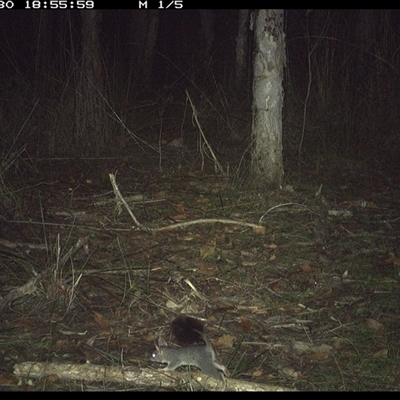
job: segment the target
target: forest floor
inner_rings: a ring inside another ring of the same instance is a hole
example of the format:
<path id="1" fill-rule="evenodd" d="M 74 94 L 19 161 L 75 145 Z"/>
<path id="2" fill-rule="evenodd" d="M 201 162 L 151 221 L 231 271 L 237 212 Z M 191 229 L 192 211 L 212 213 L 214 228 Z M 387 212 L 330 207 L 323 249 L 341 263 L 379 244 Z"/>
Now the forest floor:
<path id="1" fill-rule="evenodd" d="M 203 171 L 200 159 L 180 155 L 178 150 L 168 149 L 161 160 L 157 153 L 137 151 L 126 156 L 86 160 L 35 160 L 36 173 L 12 183 L 21 209 L 11 217 L 3 216 L 0 238 L 0 390 L 193 390 L 210 389 L 191 377 L 196 371 L 167 374 L 177 381 L 155 384 L 150 377 L 163 365 L 150 363 L 150 355 L 160 335 L 173 345 L 168 324 L 179 314 L 203 318 L 219 359 L 230 371 L 227 390 L 236 390 L 236 382 L 247 382 L 255 387 L 313 391 L 328 390 L 400 390 L 400 175 L 386 176 L 340 165 L 329 174 L 297 174 L 287 165 L 284 188 L 261 195 L 236 178 L 215 173 L 212 161 L 206 157 Z M 111 376 L 86 375 L 80 368 L 90 366 L 113 368 L 141 373 L 136 381 L 113 380 Z M 114 174 L 124 204 L 118 202 L 109 175 Z M 176 229 L 174 223 L 197 221 Z M 137 226 L 128 208 L 142 225 Z M 241 223 L 260 225 L 258 229 Z M 207 219 L 220 219 L 209 224 Z"/>

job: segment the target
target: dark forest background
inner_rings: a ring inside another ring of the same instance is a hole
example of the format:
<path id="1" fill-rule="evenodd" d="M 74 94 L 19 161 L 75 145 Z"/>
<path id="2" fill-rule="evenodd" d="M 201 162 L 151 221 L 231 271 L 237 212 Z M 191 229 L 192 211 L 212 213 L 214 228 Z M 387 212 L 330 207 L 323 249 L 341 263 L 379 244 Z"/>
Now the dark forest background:
<path id="1" fill-rule="evenodd" d="M 216 146 L 230 146 L 242 142 L 244 152 L 250 139 L 251 119 L 252 31 L 248 30 L 247 79 L 243 87 L 237 85 L 235 73 L 235 54 L 239 10 L 213 10 L 213 40 L 211 49 L 206 53 L 199 10 L 159 11 L 157 36 L 150 65 L 145 59 L 144 44 L 139 41 L 149 10 L 111 10 L 97 11 L 98 36 L 100 45 L 98 51 L 102 71 L 101 82 L 91 82 L 93 91 L 85 92 L 82 83 L 86 61 L 82 53 L 84 42 L 88 11 L 9 11 L 1 14 L 0 93 L 0 135 L 4 169 L 10 162 L 11 155 L 23 158 L 117 154 L 136 144 L 137 138 L 152 142 L 160 136 L 160 115 L 163 119 L 163 140 L 170 141 L 187 129 L 185 135 L 190 141 L 191 115 L 187 109 L 185 89 L 193 95 L 207 128 L 207 133 Z M 292 162 L 313 169 L 321 165 L 328 165 L 332 157 L 371 163 L 392 168 L 397 161 L 400 151 L 398 127 L 399 123 L 399 11 L 392 10 L 287 10 L 285 14 L 286 54 L 283 143 L 286 167 Z M 96 124 L 87 124 L 90 115 L 95 115 Z"/>

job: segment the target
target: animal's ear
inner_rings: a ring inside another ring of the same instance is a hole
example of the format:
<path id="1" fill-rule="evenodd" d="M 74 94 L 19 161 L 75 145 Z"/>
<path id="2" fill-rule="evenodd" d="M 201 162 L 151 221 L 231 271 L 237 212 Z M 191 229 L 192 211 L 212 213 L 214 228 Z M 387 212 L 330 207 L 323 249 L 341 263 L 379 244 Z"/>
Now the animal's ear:
<path id="1" fill-rule="evenodd" d="M 156 346 L 157 348 L 160 347 L 167 347 L 167 343 L 166 342 L 163 338 L 159 337 L 158 340 L 158 346 Z"/>

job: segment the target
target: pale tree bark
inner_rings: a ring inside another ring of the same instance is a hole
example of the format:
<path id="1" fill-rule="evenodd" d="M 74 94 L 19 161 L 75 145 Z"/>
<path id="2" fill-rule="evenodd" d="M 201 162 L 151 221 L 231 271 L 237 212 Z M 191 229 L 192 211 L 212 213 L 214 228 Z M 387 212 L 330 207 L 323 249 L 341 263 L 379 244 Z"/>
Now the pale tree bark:
<path id="1" fill-rule="evenodd" d="M 285 61 L 285 43 L 283 29 L 283 10 L 257 10 L 255 14 L 255 54 L 254 63 L 252 141 L 253 142 L 251 167 L 252 171 L 252 185 L 260 189 L 265 189 L 269 187 L 280 187 L 283 179 L 282 139 L 283 73 Z"/>

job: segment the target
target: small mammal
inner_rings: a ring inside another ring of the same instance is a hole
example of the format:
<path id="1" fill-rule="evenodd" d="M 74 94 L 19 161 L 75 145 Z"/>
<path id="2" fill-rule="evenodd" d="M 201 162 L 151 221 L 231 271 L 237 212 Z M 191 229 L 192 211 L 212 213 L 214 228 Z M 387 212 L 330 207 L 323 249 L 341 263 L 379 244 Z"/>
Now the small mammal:
<path id="1" fill-rule="evenodd" d="M 174 370 L 180 366 L 196 366 L 206 374 L 218 380 L 223 380 L 225 390 L 226 386 L 226 379 L 229 375 L 229 372 L 225 366 L 219 362 L 214 349 L 207 337 L 203 332 L 204 326 L 200 320 L 190 317 L 185 316 L 183 317 L 178 317 L 172 322 L 171 327 L 172 332 L 177 339 L 185 344 L 192 343 L 183 347 L 177 348 L 169 347 L 165 341 L 160 337 L 156 345 L 156 349 L 151 356 L 151 360 L 160 363 L 168 363 L 164 370 Z M 198 344 L 201 340 L 205 344 Z"/>

